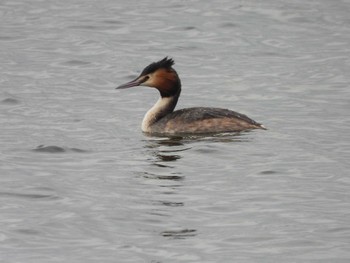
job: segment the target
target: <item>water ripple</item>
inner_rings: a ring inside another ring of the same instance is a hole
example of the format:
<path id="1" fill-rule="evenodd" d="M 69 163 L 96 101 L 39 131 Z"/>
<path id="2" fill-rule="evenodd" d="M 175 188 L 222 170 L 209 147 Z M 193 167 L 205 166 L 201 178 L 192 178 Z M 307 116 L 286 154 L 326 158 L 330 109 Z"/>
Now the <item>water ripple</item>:
<path id="1" fill-rule="evenodd" d="M 69 151 L 80 153 L 84 153 L 89 151 L 77 148 L 71 148 L 61 147 L 53 145 L 48 146 L 40 145 L 36 148 L 31 150 L 35 152 L 50 153 L 63 153 Z"/>

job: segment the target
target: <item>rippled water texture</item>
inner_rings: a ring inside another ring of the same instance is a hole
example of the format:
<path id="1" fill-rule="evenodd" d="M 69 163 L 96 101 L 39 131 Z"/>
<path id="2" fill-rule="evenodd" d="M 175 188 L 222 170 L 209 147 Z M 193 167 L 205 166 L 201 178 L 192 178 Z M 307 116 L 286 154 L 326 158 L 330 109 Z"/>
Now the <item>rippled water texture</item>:
<path id="1" fill-rule="evenodd" d="M 350 100 L 350 2 L 345 0 L 293 1 L 231 1 L 111 1 L 1 0 L 0 8 L 0 262 L 240 262 L 350 262 L 350 178 Z M 137 76 L 145 66 L 166 56 L 173 57 L 184 86 L 178 107 L 209 106 L 228 108 L 244 113 L 268 127 L 267 131 L 201 137 L 171 138 L 146 137 L 140 130 L 141 118 L 157 99 L 158 95 L 154 89 L 138 88 L 126 90 L 114 90 L 117 86 Z"/>

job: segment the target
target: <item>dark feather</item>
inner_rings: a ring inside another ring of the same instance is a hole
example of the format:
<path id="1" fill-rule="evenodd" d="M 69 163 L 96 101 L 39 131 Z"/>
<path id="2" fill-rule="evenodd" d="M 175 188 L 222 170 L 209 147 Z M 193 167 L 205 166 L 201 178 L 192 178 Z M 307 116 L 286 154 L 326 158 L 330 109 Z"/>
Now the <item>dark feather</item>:
<path id="1" fill-rule="evenodd" d="M 161 68 L 165 68 L 168 69 L 172 67 L 175 64 L 173 59 L 171 58 L 165 57 L 165 58 L 157 62 L 154 62 L 149 65 L 142 71 L 141 75 L 146 75 L 152 73 Z"/>
<path id="2" fill-rule="evenodd" d="M 260 124 L 251 119 L 245 115 L 237 112 L 226 109 L 217 108 L 199 107 L 193 108 L 187 108 L 178 110 L 171 113 L 165 116 L 162 121 L 166 121 L 172 119 L 181 118 L 183 122 L 189 123 L 201 120 L 219 118 L 236 118 L 244 121 L 253 125 L 261 126 Z"/>

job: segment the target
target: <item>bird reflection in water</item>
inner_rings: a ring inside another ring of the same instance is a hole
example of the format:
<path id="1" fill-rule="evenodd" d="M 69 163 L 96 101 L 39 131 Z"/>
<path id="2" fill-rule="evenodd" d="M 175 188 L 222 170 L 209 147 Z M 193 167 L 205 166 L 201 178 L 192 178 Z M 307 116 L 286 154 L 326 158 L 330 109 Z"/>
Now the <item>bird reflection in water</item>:
<path id="1" fill-rule="evenodd" d="M 228 133 L 216 135 L 187 136 L 157 137 L 149 137 L 144 148 L 146 148 L 149 156 L 150 156 L 149 160 L 152 165 L 158 167 L 163 168 L 167 168 L 171 169 L 167 175 L 162 174 L 160 175 L 155 175 L 152 173 L 145 172 L 145 177 L 155 179 L 182 180 L 183 176 L 177 172 L 174 172 L 175 162 L 183 158 L 186 151 L 192 149 L 192 145 L 198 142 L 199 143 L 205 142 L 212 143 L 220 142 L 222 143 L 248 142 L 252 140 L 246 135 L 250 132 L 242 132 L 240 133 Z"/>
<path id="2" fill-rule="evenodd" d="M 155 191 L 152 195 L 152 208 L 148 213 L 152 218 L 160 221 L 158 233 L 165 238 L 174 239 L 186 239 L 198 235 L 198 230 L 190 226 L 183 226 L 179 225 L 165 229 L 161 227 L 163 222 L 167 221 L 170 216 L 172 218 L 177 216 L 181 218 L 183 211 L 187 209 L 184 197 L 183 186 L 186 185 L 186 176 L 180 171 L 186 171 L 185 166 L 180 169 L 182 164 L 181 159 L 186 158 L 193 147 L 204 142 L 207 143 L 231 143 L 249 141 L 250 139 L 243 134 L 247 133 L 233 134 L 232 133 L 213 136 L 169 137 L 149 137 L 145 142 L 146 155 L 148 156 L 149 165 L 143 173 L 143 177 L 146 184 L 159 186 L 161 191 Z"/>
<path id="3" fill-rule="evenodd" d="M 186 205 L 183 201 L 184 196 L 180 192 L 181 187 L 185 184 L 185 176 L 180 172 L 175 163 L 184 157 L 184 152 L 191 149 L 184 141 L 182 137 L 170 137 L 156 138 L 152 137 L 145 141 L 145 147 L 150 165 L 143 174 L 146 183 L 160 187 L 161 191 L 154 191 L 152 197 L 152 209 L 148 213 L 152 218 L 152 220 L 158 220 L 159 222 L 157 231 L 161 237 L 172 239 L 185 239 L 196 235 L 197 230 L 193 229 L 188 229 L 188 226 L 184 226 L 178 225 L 173 228 L 168 228 L 167 223 L 163 223 L 169 221 L 168 217 L 181 216 Z"/>
<path id="4" fill-rule="evenodd" d="M 181 153 L 187 150 L 191 149 L 191 147 L 186 147 L 182 141 L 182 137 L 168 137 L 166 138 L 153 138 L 147 141 L 147 145 L 145 146 L 150 152 L 152 160 L 152 165 L 159 167 L 174 168 L 169 162 L 174 162 L 182 158 Z"/>

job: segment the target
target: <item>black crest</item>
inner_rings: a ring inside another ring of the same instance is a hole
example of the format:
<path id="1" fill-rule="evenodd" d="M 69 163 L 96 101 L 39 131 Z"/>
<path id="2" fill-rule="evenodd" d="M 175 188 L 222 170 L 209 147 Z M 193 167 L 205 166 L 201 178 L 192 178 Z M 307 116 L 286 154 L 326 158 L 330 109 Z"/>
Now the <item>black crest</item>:
<path id="1" fill-rule="evenodd" d="M 149 65 L 142 71 L 141 75 L 146 75 L 152 73 L 161 68 L 165 68 L 168 69 L 172 67 L 175 63 L 173 59 L 171 58 L 166 57 L 161 60 L 157 62 L 154 62 Z"/>

